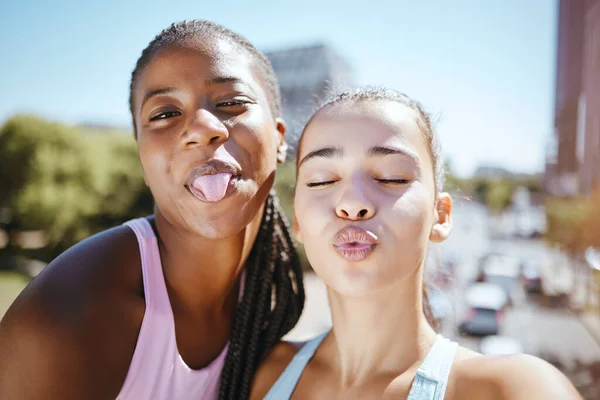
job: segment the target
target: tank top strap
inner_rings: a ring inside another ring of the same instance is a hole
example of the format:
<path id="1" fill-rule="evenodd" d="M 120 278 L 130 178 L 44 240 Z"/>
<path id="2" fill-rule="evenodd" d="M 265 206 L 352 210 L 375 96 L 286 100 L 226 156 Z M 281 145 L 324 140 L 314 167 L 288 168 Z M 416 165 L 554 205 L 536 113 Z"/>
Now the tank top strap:
<path id="1" fill-rule="evenodd" d="M 444 398 L 450 372 L 455 356 L 458 345 L 438 334 L 432 347 L 417 372 L 407 400 L 443 400 Z"/>
<path id="2" fill-rule="evenodd" d="M 157 239 L 153 229 L 147 218 L 138 218 L 124 223 L 134 231 L 138 242 L 140 252 L 146 307 L 155 310 L 160 310 L 172 315 L 170 303 L 166 287 L 160 256 Z"/>
<path id="3" fill-rule="evenodd" d="M 293 392 L 307 364 L 311 360 L 320 344 L 330 331 L 327 331 L 314 338 L 304 344 L 288 365 L 283 373 L 278 379 L 265 397 L 265 400 L 272 400 L 289 399 Z"/>
<path id="4" fill-rule="evenodd" d="M 138 218 L 126 222 L 123 224 L 130 227 L 135 233 L 138 240 L 142 239 L 155 238 L 155 233 L 147 218 Z"/>

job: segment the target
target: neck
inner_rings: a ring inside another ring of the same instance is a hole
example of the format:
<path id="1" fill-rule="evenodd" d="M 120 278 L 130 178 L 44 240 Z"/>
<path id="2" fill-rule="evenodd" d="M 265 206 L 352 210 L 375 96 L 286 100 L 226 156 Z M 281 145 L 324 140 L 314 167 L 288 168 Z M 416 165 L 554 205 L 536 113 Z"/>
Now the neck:
<path id="1" fill-rule="evenodd" d="M 427 322 L 423 314 L 421 289 L 422 285 L 420 269 L 412 277 L 365 297 L 352 298 L 339 294 L 328 287 L 328 292 L 332 313 L 333 329 L 324 344 L 334 363 L 331 367 L 339 378 L 341 387 L 349 387 L 360 384 L 369 378 L 391 373 L 397 376 L 423 360 L 435 340 L 436 333 Z"/>
<path id="2" fill-rule="evenodd" d="M 162 267 L 172 306 L 181 307 L 191 310 L 199 311 L 213 310 L 218 313 L 225 308 L 229 309 L 233 298 L 237 299 L 239 278 L 257 235 L 262 217 L 262 209 L 254 219 L 238 234 L 222 240 L 210 240 L 186 230 L 180 229 L 173 225 L 156 209 L 155 216 Z"/>

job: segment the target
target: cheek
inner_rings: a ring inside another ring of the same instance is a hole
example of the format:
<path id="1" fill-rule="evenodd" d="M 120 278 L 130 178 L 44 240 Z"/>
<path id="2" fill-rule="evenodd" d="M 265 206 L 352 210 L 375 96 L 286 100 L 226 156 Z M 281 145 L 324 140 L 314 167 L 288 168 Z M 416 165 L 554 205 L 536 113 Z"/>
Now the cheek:
<path id="1" fill-rule="evenodd" d="M 295 193 L 293 206 L 295 216 L 303 238 L 308 238 L 311 236 L 323 235 L 323 230 L 325 226 L 334 216 L 330 206 L 330 202 L 325 199 L 314 195 L 315 192 L 308 191 L 304 188 L 297 188 Z"/>
<path id="2" fill-rule="evenodd" d="M 143 137 L 139 139 L 138 146 L 139 155 L 144 173 L 146 181 L 151 187 L 153 182 L 161 182 L 167 179 L 166 175 L 168 170 L 168 162 L 169 156 L 165 149 L 169 149 L 169 145 L 162 137 L 155 138 Z"/>
<path id="3" fill-rule="evenodd" d="M 253 117 L 245 120 L 243 125 L 239 125 L 232 128 L 232 139 L 236 143 L 238 148 L 244 153 L 244 157 L 248 160 L 252 169 L 252 175 L 259 177 L 264 177 L 269 175 L 274 171 L 277 164 L 277 157 L 276 148 L 277 144 L 276 137 L 276 133 L 273 123 L 257 117 Z"/>
<path id="4" fill-rule="evenodd" d="M 391 210 L 391 214 L 386 220 L 395 222 L 388 226 L 397 231 L 399 238 L 399 244 L 403 247 L 407 245 L 417 249 L 422 247 L 427 242 L 431 228 L 433 212 L 433 204 L 426 190 L 415 189 L 407 191 L 394 205 Z"/>
<path id="5" fill-rule="evenodd" d="M 319 270 L 321 266 L 328 265 L 328 262 L 321 262 L 324 257 L 332 256 L 327 249 L 333 244 L 331 242 L 335 233 L 331 230 L 329 225 L 335 218 L 327 202 L 315 199 L 312 195 L 314 193 L 308 193 L 303 189 L 299 189 L 296 193 L 294 200 L 294 211 L 305 252 L 309 261 L 321 276 L 325 271 Z"/>

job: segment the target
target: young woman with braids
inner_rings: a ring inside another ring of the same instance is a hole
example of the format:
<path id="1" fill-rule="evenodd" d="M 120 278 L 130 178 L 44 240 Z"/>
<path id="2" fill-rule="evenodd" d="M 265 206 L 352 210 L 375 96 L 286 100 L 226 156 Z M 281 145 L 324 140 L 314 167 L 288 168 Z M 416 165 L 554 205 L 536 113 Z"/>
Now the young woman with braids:
<path id="1" fill-rule="evenodd" d="M 451 232 L 452 197 L 443 192 L 443 169 L 438 140 L 428 117 L 419 104 L 402 94 L 391 90 L 368 88 L 336 95 L 315 113 L 304 130 L 298 150 L 298 171 L 294 205 L 296 234 L 303 243 L 311 265 L 327 286 L 332 313 L 333 328 L 308 342 L 300 350 L 289 344 L 281 343 L 274 347 L 256 376 L 251 398 L 284 399 L 370 399 L 379 398 L 421 400 L 464 399 L 568 399 L 579 398 L 575 390 L 565 377 L 547 363 L 531 356 L 485 357 L 462 347 L 436 334 L 423 312 L 422 273 L 428 242 L 442 242 Z"/>
<path id="2" fill-rule="evenodd" d="M 268 60 L 242 37 L 216 24 L 203 21 L 176 23 L 159 34 L 144 50 L 132 74 L 130 100 L 134 128 L 145 180 L 155 199 L 154 217 L 132 221 L 87 239 L 58 257 L 24 290 L 7 313 L 0 326 L 0 398 L 7 399 L 247 399 L 255 370 L 272 345 L 293 327 L 301 314 L 304 298 L 300 267 L 285 220 L 271 191 L 277 163 L 285 158 L 285 126 L 280 117 L 280 96 L 277 81 Z"/>

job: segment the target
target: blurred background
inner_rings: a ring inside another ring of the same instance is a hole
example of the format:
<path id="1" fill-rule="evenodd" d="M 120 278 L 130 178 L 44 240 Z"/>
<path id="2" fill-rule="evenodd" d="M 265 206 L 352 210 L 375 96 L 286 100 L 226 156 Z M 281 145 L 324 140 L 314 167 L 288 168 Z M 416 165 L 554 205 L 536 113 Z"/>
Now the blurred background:
<path id="1" fill-rule="evenodd" d="M 269 56 L 281 84 L 292 155 L 299 131 L 319 100 L 331 89 L 368 84 L 384 85 L 404 92 L 418 100 L 433 114 L 446 156 L 447 188 L 455 196 L 454 230 L 448 242 L 430 247 L 427 263 L 429 299 L 441 333 L 484 354 L 530 353 L 548 360 L 564 372 L 587 399 L 600 399 L 600 0 L 389 1 L 345 2 L 302 1 L 296 4 L 271 1 L 236 2 L 203 4 L 197 1 L 91 2 L 25 0 L 4 5 L 0 26 L 0 218 L 0 318 L 21 290 L 59 253 L 93 233 L 152 212 L 152 198 L 144 186 L 133 137 L 127 101 L 130 74 L 142 50 L 157 33 L 174 21 L 197 18 L 215 21 L 243 35 Z M 304 339 L 327 328 L 330 323 L 324 286 L 303 258 L 307 291 L 307 309 L 289 339 Z M 278 171 L 277 192 L 289 217 L 294 185 L 294 161 L 292 156 Z"/>

